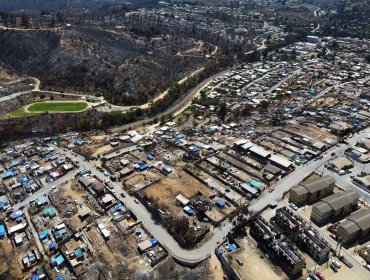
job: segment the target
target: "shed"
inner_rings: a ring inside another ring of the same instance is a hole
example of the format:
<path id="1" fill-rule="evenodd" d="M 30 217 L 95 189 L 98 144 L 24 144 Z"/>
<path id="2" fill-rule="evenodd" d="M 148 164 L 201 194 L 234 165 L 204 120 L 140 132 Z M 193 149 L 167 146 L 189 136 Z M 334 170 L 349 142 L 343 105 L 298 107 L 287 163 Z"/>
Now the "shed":
<path id="1" fill-rule="evenodd" d="M 183 207 L 188 205 L 189 203 L 189 199 L 188 199 L 181 194 L 180 194 L 176 196 L 176 202 L 178 202 L 182 207 L 183 205 Z"/>
<path id="2" fill-rule="evenodd" d="M 91 211 L 88 207 L 84 207 L 86 208 L 81 209 L 79 212 L 78 216 L 82 219 L 84 219 L 90 215 Z"/>
<path id="3" fill-rule="evenodd" d="M 255 145 L 253 146 L 248 150 L 258 156 L 263 158 L 267 158 L 270 154 L 270 152 L 259 146 Z"/>

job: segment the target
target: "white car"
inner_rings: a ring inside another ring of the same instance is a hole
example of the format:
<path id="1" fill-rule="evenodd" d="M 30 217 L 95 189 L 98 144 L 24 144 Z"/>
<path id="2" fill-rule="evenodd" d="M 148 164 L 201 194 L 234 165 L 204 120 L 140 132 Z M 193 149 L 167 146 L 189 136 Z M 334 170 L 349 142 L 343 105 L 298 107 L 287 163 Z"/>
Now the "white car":
<path id="1" fill-rule="evenodd" d="M 298 210 L 298 208 L 294 203 L 290 203 L 289 205 L 292 209 L 297 210 Z"/>
<path id="2" fill-rule="evenodd" d="M 111 182 L 110 178 L 106 178 L 104 181 L 105 184 L 106 182 L 106 184 Z"/>
<path id="3" fill-rule="evenodd" d="M 345 170 L 341 169 L 343 170 L 341 170 L 337 173 L 342 176 L 342 175 L 346 175 L 347 174 Z"/>
<path id="4" fill-rule="evenodd" d="M 370 271 L 370 264 L 365 263 L 363 266 L 368 270 Z"/>
<path id="5" fill-rule="evenodd" d="M 336 260 L 332 260 L 332 264 L 335 265 L 339 270 L 341 268 L 341 264 L 337 261 Z"/>

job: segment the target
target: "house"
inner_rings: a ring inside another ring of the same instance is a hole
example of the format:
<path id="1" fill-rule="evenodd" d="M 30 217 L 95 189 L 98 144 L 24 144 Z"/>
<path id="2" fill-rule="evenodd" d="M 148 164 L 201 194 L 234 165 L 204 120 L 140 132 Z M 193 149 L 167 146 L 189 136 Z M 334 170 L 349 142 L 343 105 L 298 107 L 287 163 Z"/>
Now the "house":
<path id="1" fill-rule="evenodd" d="M 65 260 L 63 256 L 60 254 L 59 254 L 55 257 L 51 257 L 50 262 L 52 267 L 55 267 L 59 269 L 59 270 L 63 268 L 65 264 Z"/>

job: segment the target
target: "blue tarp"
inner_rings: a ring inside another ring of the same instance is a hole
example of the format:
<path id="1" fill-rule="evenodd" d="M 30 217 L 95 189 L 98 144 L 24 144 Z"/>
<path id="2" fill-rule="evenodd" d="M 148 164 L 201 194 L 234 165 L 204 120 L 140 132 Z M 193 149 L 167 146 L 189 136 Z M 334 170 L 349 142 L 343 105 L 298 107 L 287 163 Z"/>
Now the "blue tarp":
<path id="1" fill-rule="evenodd" d="M 56 278 L 56 280 L 64 280 L 64 279 L 63 275 L 58 275 Z"/>
<path id="2" fill-rule="evenodd" d="M 62 255 L 59 255 L 59 256 L 55 258 L 56 263 L 58 266 L 64 263 L 64 259 Z"/>
<path id="3" fill-rule="evenodd" d="M 120 203 L 119 203 L 115 206 L 115 210 L 117 211 L 121 211 L 123 209 L 123 205 Z"/>
<path id="4" fill-rule="evenodd" d="M 179 138 L 184 138 L 187 136 L 184 134 L 178 134 L 177 133 L 176 138 L 181 139 Z"/>
<path id="5" fill-rule="evenodd" d="M 44 196 L 42 196 L 36 199 L 36 203 L 41 204 L 42 205 L 47 203 L 47 198 Z"/>
<path id="6" fill-rule="evenodd" d="M 235 244 L 230 244 L 228 248 L 229 251 L 232 252 L 236 250 L 237 248 Z"/>
<path id="7" fill-rule="evenodd" d="M 50 251 L 51 250 L 54 250 L 56 248 L 56 244 L 55 243 L 51 243 L 49 246 Z"/>
<path id="8" fill-rule="evenodd" d="M 153 160 L 154 158 L 155 157 L 151 154 L 149 154 L 146 156 L 148 160 Z"/>
<path id="9" fill-rule="evenodd" d="M 7 179 L 13 176 L 13 172 L 6 172 L 2 177 L 3 181 L 5 179 Z"/>
<path id="10" fill-rule="evenodd" d="M 32 280 L 39 280 L 39 275 L 33 275 L 31 279 Z"/>
<path id="11" fill-rule="evenodd" d="M 172 172 L 171 168 L 165 165 L 162 167 L 162 170 L 169 174 Z"/>
<path id="12" fill-rule="evenodd" d="M 157 239 L 154 238 L 150 240 L 153 246 L 156 246 L 158 243 Z"/>
<path id="13" fill-rule="evenodd" d="M 40 240 L 44 240 L 46 237 L 47 239 L 48 233 L 47 229 L 46 231 L 45 229 L 44 231 L 40 233 L 39 238 Z"/>
<path id="14" fill-rule="evenodd" d="M 225 204 L 222 200 L 218 199 L 214 202 L 216 203 L 214 204 L 220 208 L 224 208 L 225 206 Z"/>
<path id="15" fill-rule="evenodd" d="M 5 235 L 6 234 L 4 225 L 0 224 L 0 238 L 3 238 Z"/>
<path id="16" fill-rule="evenodd" d="M 9 200 L 6 198 L 5 198 L 1 201 L 0 202 L 0 209 L 1 209 L 5 206 L 9 204 Z"/>
<path id="17" fill-rule="evenodd" d="M 144 163 L 146 164 L 144 164 L 139 167 L 139 171 L 143 171 L 147 169 L 149 167 L 148 164 Z"/>
<path id="18" fill-rule="evenodd" d="M 20 183 L 24 183 L 28 181 L 30 179 L 26 176 L 23 176 L 19 178 L 16 180 Z"/>
<path id="19" fill-rule="evenodd" d="M 184 208 L 184 212 L 188 215 L 190 216 L 193 215 L 193 211 L 194 213 L 193 209 L 187 206 L 185 207 Z"/>
<path id="20" fill-rule="evenodd" d="M 249 183 L 250 186 L 256 189 L 260 190 L 261 188 L 261 184 L 255 181 L 253 181 Z"/>
<path id="21" fill-rule="evenodd" d="M 190 151 L 191 150 L 195 152 L 202 150 L 199 148 L 201 147 L 199 147 L 196 145 L 191 145 L 190 147 Z"/>
<path id="22" fill-rule="evenodd" d="M 16 213 L 11 214 L 11 218 L 12 220 L 16 220 L 17 218 L 22 216 L 22 211 L 18 210 L 20 211 L 14 212 Z"/>

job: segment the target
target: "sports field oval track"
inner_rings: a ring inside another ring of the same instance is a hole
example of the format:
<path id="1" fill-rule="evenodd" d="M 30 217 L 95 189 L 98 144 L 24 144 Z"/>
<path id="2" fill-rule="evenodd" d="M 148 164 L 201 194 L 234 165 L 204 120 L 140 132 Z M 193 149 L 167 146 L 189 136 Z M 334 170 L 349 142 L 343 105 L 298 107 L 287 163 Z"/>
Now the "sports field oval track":
<path id="1" fill-rule="evenodd" d="M 30 105 L 27 107 L 27 111 L 30 112 L 76 112 L 84 110 L 89 106 L 86 102 L 39 102 Z"/>

